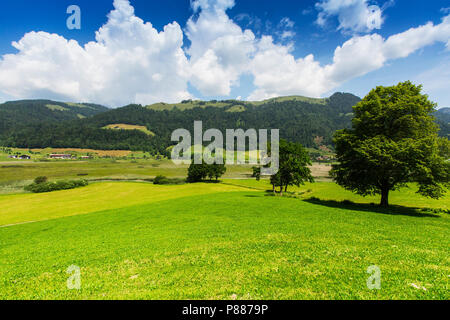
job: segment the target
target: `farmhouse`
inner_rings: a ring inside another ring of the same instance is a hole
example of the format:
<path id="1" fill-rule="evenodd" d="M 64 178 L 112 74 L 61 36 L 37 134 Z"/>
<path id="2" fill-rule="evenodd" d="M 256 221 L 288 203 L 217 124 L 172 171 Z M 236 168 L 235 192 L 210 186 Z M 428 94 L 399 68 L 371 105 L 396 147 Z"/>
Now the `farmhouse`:
<path id="1" fill-rule="evenodd" d="M 50 154 L 49 157 L 51 159 L 72 159 L 72 155 L 68 154 Z"/>
<path id="2" fill-rule="evenodd" d="M 13 159 L 28 160 L 32 159 L 31 158 L 31 156 L 27 155 L 11 155 L 9 156 L 8 157 L 8 158 Z"/>

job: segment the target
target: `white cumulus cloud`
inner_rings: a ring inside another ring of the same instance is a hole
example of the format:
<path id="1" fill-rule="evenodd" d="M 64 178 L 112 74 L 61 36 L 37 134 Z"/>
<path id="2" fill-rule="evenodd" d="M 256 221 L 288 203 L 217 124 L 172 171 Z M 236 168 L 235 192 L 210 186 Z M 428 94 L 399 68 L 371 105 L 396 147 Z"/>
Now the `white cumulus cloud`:
<path id="1" fill-rule="evenodd" d="M 13 45 L 19 52 L 15 54 L 4 55 L 0 61 L 0 91 L 13 97 L 28 98 L 43 97 L 75 101 L 90 101 L 113 106 L 119 106 L 130 103 L 148 103 L 160 101 L 176 101 L 191 97 L 186 88 L 189 74 L 188 61 L 182 49 L 183 41 L 183 33 L 179 25 L 175 22 L 164 27 L 164 31 L 158 32 L 150 23 L 146 23 L 134 15 L 134 9 L 127 0 L 114 0 L 114 10 L 109 14 L 107 23 L 96 32 L 96 41 L 87 43 L 84 47 L 73 40 L 68 40 L 58 35 L 44 32 L 30 32 Z"/>
<path id="2" fill-rule="evenodd" d="M 280 23 L 282 34 L 256 36 L 251 30 L 244 30 L 228 16 L 227 11 L 235 5 L 234 0 L 195 0 L 191 2 L 194 14 L 187 22 L 184 32 L 176 21 L 159 31 L 136 16 L 129 0 L 114 0 L 114 10 L 109 14 L 107 23 L 97 31 L 95 40 L 83 46 L 73 40 L 68 40 L 61 36 L 44 32 L 29 32 L 13 45 L 19 52 L 0 57 L 0 99 L 13 98 L 49 98 L 68 101 L 96 102 L 115 107 L 131 103 L 177 102 L 192 97 L 188 90 L 189 81 L 203 96 L 229 96 L 243 74 L 253 76 L 255 89 L 247 99 L 258 100 L 285 95 L 301 95 L 320 97 L 348 81 L 383 67 L 390 61 L 406 57 L 420 49 L 438 42 L 442 43 L 450 49 L 450 16 L 445 16 L 439 24 L 428 23 L 384 39 L 380 34 L 355 35 L 335 49 L 333 59 L 327 64 L 321 63 L 311 54 L 295 58 L 293 51 L 294 22 L 286 17 Z M 367 9 L 367 0 L 323 0 L 319 4 L 324 12 L 340 14 L 341 9 L 354 6 Z M 340 20 L 342 30 L 363 30 L 362 20 L 349 21 L 346 14 Z M 184 34 L 190 43 L 183 51 Z"/>
<path id="3" fill-rule="evenodd" d="M 311 55 L 296 59 L 290 52 L 288 47 L 274 43 L 272 37 L 263 37 L 259 44 L 257 53 L 252 61 L 251 70 L 255 78 L 255 84 L 258 88 L 250 95 L 249 100 L 256 100 L 269 98 L 277 96 L 298 94 L 318 97 L 338 87 L 347 81 L 383 67 L 389 61 L 405 57 L 422 48 L 437 42 L 448 43 L 450 38 L 450 15 L 443 18 L 441 23 L 437 25 L 430 23 L 392 36 L 386 39 L 377 34 L 353 37 L 335 50 L 332 64 L 322 65 Z"/>
<path id="4" fill-rule="evenodd" d="M 200 11 L 199 16 L 195 20 L 193 16 L 187 23 L 186 32 L 187 37 L 191 41 L 191 45 L 187 51 L 190 57 L 191 73 L 190 82 L 206 96 L 226 96 L 230 94 L 232 85 L 237 85 L 240 75 L 247 70 L 250 57 L 254 50 L 255 36 L 251 30 L 243 30 L 233 21 L 226 15 L 226 10 L 234 6 L 234 0 L 196 0 L 192 4 L 195 11 Z"/>
<path id="5" fill-rule="evenodd" d="M 369 4 L 369 0 L 323 0 L 316 4 L 316 8 L 319 12 L 318 17 L 316 21 L 318 25 L 325 26 L 332 17 L 337 17 L 339 24 L 337 29 L 343 32 L 360 33 L 370 32 L 374 29 L 379 29 L 383 23 L 382 8 L 378 8 L 379 10 L 375 7 Z M 386 7 L 391 4 L 391 2 L 387 2 Z"/>

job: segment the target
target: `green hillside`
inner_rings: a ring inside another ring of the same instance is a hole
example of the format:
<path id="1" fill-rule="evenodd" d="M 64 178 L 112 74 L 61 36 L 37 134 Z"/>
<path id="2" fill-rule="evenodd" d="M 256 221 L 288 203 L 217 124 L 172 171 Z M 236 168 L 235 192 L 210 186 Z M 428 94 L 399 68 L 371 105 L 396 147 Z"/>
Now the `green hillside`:
<path id="1" fill-rule="evenodd" d="M 223 132 L 227 129 L 280 129 L 281 137 L 290 141 L 298 142 L 309 148 L 318 148 L 317 141 L 325 148 L 332 149 L 332 139 L 334 131 L 351 126 L 353 108 L 361 99 L 349 93 L 336 93 L 325 99 L 316 99 L 298 96 L 280 97 L 258 102 L 251 102 L 235 100 L 215 101 L 184 101 L 178 104 L 156 104 L 151 106 L 131 105 L 111 110 L 98 105 L 65 103 L 43 100 L 34 100 L 10 102 L 0 105 L 0 145 L 21 148 L 75 148 L 107 150 L 141 150 L 157 154 L 168 154 L 168 148 L 174 145 L 170 138 L 173 131 L 180 128 L 184 128 L 193 131 L 194 121 L 203 121 L 204 129 L 217 128 Z M 441 127 L 441 135 L 448 136 L 450 129 L 447 109 L 442 109 L 436 112 L 437 122 Z M 119 125 L 130 130 L 104 130 Z"/>
<path id="2" fill-rule="evenodd" d="M 93 104 L 83 104 L 59 102 L 48 100 L 21 100 L 19 101 L 13 101 L 0 104 L 0 133 L 1 133 L 7 130 L 12 130 L 16 127 L 35 125 L 42 123 L 65 121 L 85 118 L 110 110 L 104 106 Z"/>
<path id="3" fill-rule="evenodd" d="M 203 121 L 204 128 L 216 128 L 224 132 L 228 129 L 280 129 L 282 138 L 301 143 L 309 147 L 316 147 L 314 140 L 319 136 L 325 145 L 331 146 L 333 133 L 337 130 L 349 126 L 354 105 L 360 101 L 358 97 L 345 93 L 337 93 L 326 99 L 313 99 L 302 97 L 282 97 L 259 102 L 249 102 L 233 100 L 204 102 L 200 101 L 184 101 L 180 104 L 174 105 L 159 104 L 148 107 L 137 105 L 131 105 L 90 116 L 84 119 L 73 120 L 59 124 L 49 120 L 33 124 L 22 125 L 18 123 L 9 130 L 0 130 L 0 145 L 25 148 L 66 147 L 100 149 L 142 150 L 154 153 L 166 154 L 169 147 L 173 145 L 170 138 L 173 131 L 180 128 L 185 128 L 192 131 L 194 122 L 198 120 Z M 72 105 L 52 103 L 45 103 L 43 112 L 62 117 Z M 103 128 L 118 124 L 145 127 L 155 135 L 151 137 L 140 130 L 104 130 Z"/>
<path id="4" fill-rule="evenodd" d="M 435 114 L 435 116 L 440 127 L 441 128 L 440 135 L 446 137 L 450 138 L 450 108 L 440 108 Z"/>

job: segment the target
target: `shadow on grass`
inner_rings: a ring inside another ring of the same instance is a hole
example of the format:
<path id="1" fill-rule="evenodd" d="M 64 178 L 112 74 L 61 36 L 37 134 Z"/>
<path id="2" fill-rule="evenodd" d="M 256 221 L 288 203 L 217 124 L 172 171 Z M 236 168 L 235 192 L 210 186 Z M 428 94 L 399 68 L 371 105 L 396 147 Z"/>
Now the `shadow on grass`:
<path id="1" fill-rule="evenodd" d="M 346 200 L 341 202 L 332 200 L 324 200 L 316 198 L 310 198 L 303 201 L 313 204 L 320 205 L 333 208 L 338 208 L 355 211 L 366 212 L 373 212 L 382 214 L 393 215 L 400 215 L 416 217 L 424 217 L 439 218 L 442 216 L 438 213 L 444 213 L 444 211 L 433 209 L 419 208 L 407 207 L 396 205 L 392 205 L 386 209 L 375 204 L 370 204 L 354 203 L 350 201 Z"/>

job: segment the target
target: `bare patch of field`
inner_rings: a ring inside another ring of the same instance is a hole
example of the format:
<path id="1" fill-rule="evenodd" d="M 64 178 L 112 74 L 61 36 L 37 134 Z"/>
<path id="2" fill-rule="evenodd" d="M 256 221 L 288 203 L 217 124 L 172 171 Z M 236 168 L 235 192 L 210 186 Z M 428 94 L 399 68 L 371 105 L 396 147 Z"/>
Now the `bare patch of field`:
<path id="1" fill-rule="evenodd" d="M 104 127 L 103 128 L 103 129 L 120 130 L 137 130 L 143 132 L 148 135 L 151 136 L 155 136 L 155 135 L 152 131 L 148 130 L 145 126 L 134 125 L 124 124 L 111 124 Z"/>
<path id="2" fill-rule="evenodd" d="M 314 163 L 313 164 L 310 168 L 313 176 L 316 180 L 321 181 L 330 180 L 330 172 L 332 167 L 328 164 L 324 164 Z"/>
<path id="3" fill-rule="evenodd" d="M 47 104 L 46 107 L 51 110 L 54 111 L 68 111 L 68 109 L 58 105 L 55 105 Z"/>

